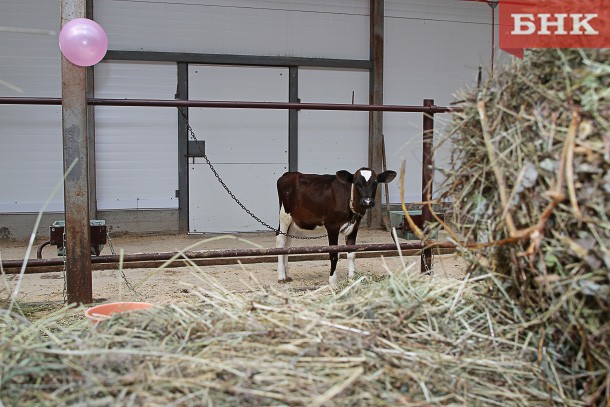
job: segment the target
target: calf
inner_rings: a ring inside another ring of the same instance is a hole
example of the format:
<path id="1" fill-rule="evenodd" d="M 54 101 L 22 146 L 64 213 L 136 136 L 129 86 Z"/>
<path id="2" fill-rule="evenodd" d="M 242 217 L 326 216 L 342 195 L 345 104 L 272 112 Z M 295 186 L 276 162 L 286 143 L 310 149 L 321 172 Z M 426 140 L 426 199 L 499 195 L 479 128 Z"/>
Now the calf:
<path id="1" fill-rule="evenodd" d="M 337 245 L 339 233 L 343 234 L 347 245 L 355 244 L 359 225 L 368 208 L 373 207 L 378 183 L 388 183 L 396 177 L 396 171 L 385 171 L 377 175 L 374 171 L 368 168 L 361 168 L 353 174 L 344 170 L 339 171 L 334 175 L 303 174 L 298 172 L 287 172 L 278 179 L 277 184 L 280 208 L 279 215 L 279 226 L 276 239 L 276 248 L 290 247 L 291 237 L 285 234 L 295 234 L 305 230 L 323 234 L 323 227 L 328 235 L 329 245 Z M 288 255 L 279 255 L 278 260 L 278 281 L 282 283 L 292 281 L 287 272 Z M 331 267 L 329 281 L 331 285 L 336 283 L 337 277 L 335 272 L 339 254 L 330 254 Z M 355 253 L 351 252 L 347 254 L 348 260 L 348 276 L 352 278 L 355 271 Z"/>

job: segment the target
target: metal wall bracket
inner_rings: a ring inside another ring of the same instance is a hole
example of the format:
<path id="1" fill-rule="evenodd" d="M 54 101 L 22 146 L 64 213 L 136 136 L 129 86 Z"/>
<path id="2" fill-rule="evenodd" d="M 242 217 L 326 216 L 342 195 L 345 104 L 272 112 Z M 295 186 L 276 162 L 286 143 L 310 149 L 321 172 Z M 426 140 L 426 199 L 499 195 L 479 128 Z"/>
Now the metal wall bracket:
<path id="1" fill-rule="evenodd" d="M 205 141 L 199 141 L 189 140 L 188 142 L 187 155 L 189 157 L 203 157 L 205 154 Z"/>

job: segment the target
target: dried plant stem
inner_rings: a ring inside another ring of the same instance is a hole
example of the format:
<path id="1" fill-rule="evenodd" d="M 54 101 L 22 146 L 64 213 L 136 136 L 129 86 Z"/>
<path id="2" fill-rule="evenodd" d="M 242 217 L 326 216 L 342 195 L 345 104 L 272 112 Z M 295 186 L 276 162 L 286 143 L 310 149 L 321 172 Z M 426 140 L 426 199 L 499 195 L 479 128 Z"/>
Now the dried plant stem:
<path id="1" fill-rule="evenodd" d="M 497 160 L 489 129 L 488 119 L 484 101 L 480 101 L 477 103 L 477 107 L 479 114 L 483 137 L 490 165 L 495 176 L 500 197 L 500 199 L 506 214 L 505 221 L 511 236 L 515 236 L 517 231 L 511 214 L 507 209 L 509 205 L 508 196 L 506 190 L 506 183 L 502 172 L 497 165 Z"/>
<path id="2" fill-rule="evenodd" d="M 503 174 L 497 165 L 497 159 L 489 130 L 488 120 L 484 101 L 479 101 L 477 104 L 484 141 L 490 165 L 496 180 L 500 198 L 503 208 L 504 219 L 511 238 L 522 239 L 528 238 L 532 241 L 527 251 L 521 254 L 532 256 L 536 252 L 542 238 L 545 224 L 557 205 L 565 199 L 563 191 L 564 177 L 568 183 L 568 189 L 574 215 L 580 219 L 582 216 L 577 204 L 573 176 L 573 159 L 576 136 L 580 122 L 580 115 L 574 110 L 562 153 L 554 190 L 549 191 L 548 195 L 551 199 L 535 225 L 522 229 L 517 229 L 513 220 L 509 207 L 510 203 L 506 191 L 506 183 Z"/>
<path id="3" fill-rule="evenodd" d="M 464 248 L 477 249 L 492 246 L 498 246 L 515 243 L 527 236 L 512 236 L 508 238 L 496 241 L 480 243 L 469 243 L 461 242 L 461 240 L 455 232 L 444 222 L 438 216 L 430 207 L 431 212 L 437 221 L 445 228 L 448 233 L 454 240 L 456 244 Z M 404 186 L 405 166 L 405 162 L 403 161 L 400 172 L 400 188 L 401 204 L 405 218 L 409 226 L 414 233 L 420 239 L 425 241 L 425 236 L 419 227 L 415 223 L 408 212 L 404 198 Z M 429 240 L 426 240 L 426 244 L 432 244 L 433 242 Z M 424 202 L 424 204 L 429 204 L 429 202 Z"/>
<path id="4" fill-rule="evenodd" d="M 352 374 L 343 382 L 337 384 L 311 403 L 309 406 L 312 407 L 317 407 L 325 405 L 329 401 L 340 393 L 352 384 L 364 373 L 364 369 L 361 367 L 359 367 L 352 372 Z"/>
<path id="5" fill-rule="evenodd" d="M 567 138 L 564 143 L 564 147 L 566 151 L 566 164 L 565 173 L 568 193 L 574 216 L 578 219 L 582 219 L 582 214 L 579 208 L 576 195 L 574 181 L 574 153 L 576 138 L 578 130 L 578 126 L 580 125 L 580 116 L 577 111 L 573 110 L 572 115 L 572 119 L 569 130 L 567 134 Z"/>
<path id="6" fill-rule="evenodd" d="M 543 212 L 537 224 L 525 229 L 518 231 L 517 237 L 526 236 L 530 236 L 532 241 L 526 252 L 521 255 L 527 255 L 531 258 L 536 251 L 544 234 L 544 228 L 547 221 L 556 207 L 565 199 L 565 195 L 563 191 L 564 177 L 569 180 L 573 192 L 574 189 L 573 180 L 573 171 L 570 170 L 573 168 L 573 153 L 576 136 L 580 122 L 580 116 L 574 109 L 572 113 L 572 118 L 564 144 L 560 161 L 560 167 L 558 171 L 555 189 L 547 193 L 551 200 Z M 574 196 L 573 206 L 576 210 L 575 214 L 580 212 L 576 203 L 576 197 Z"/>
<path id="7" fill-rule="evenodd" d="M 401 166 L 400 175 L 400 189 L 401 205 L 406 219 L 408 224 L 411 229 L 419 239 L 423 240 L 425 238 L 423 233 L 419 227 L 415 223 L 409 214 L 405 204 L 404 195 L 404 187 L 405 167 L 405 163 L 404 159 Z"/>

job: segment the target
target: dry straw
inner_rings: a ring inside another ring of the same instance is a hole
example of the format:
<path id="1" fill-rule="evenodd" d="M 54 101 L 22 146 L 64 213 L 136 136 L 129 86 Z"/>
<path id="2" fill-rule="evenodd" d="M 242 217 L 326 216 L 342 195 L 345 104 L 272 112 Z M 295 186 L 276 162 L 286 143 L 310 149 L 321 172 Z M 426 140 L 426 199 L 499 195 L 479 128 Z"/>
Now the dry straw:
<path id="1" fill-rule="evenodd" d="M 610 49 L 598 50 L 542 50 L 529 52 L 524 61 L 510 65 L 482 87 L 460 93 L 462 112 L 453 115 L 451 141 L 455 144 L 451 167 L 444 185 L 444 198 L 453 200 L 455 228 L 471 241 L 490 245 L 480 245 L 478 251 L 464 251 L 474 270 L 485 273 L 491 272 L 498 281 L 497 289 L 490 293 L 499 299 L 498 307 L 510 307 L 539 345 L 539 361 L 543 367 L 546 359 L 554 361 L 544 369 L 557 378 L 559 394 L 591 404 L 608 405 L 610 390 L 610 251 Z"/>
<path id="2" fill-rule="evenodd" d="M 467 281 L 443 280 L 421 275 L 410 265 L 375 281 L 364 276 L 334 292 L 326 286 L 313 292 L 295 293 L 262 287 L 252 276 L 252 294 L 231 293 L 195 265 L 192 270 L 201 281 L 190 289 L 201 300 L 195 305 L 171 305 L 129 314 L 120 314 L 95 326 L 69 316 L 76 311 L 68 309 L 34 322 L 5 311 L 0 317 L 0 353 L 2 357 L 0 391 L 2 402 L 8 405 L 304 405 L 312 406 L 461 404 L 520 405 L 543 403 L 578 405 L 545 370 L 554 364 L 552 350 L 545 354 L 543 363 L 538 363 L 538 345 L 527 331 L 519 329 L 511 311 L 496 306 L 496 302 L 483 296 L 489 275 Z"/>

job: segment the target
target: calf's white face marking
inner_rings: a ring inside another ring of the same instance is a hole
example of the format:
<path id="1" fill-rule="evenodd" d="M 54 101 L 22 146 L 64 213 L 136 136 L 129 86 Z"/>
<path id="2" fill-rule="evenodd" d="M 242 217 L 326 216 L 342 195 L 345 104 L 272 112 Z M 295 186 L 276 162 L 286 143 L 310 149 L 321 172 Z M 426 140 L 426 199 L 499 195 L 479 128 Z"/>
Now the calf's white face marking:
<path id="1" fill-rule="evenodd" d="M 373 173 L 369 170 L 361 170 L 360 173 L 364 178 L 366 182 L 367 181 L 368 182 L 372 174 Z"/>

